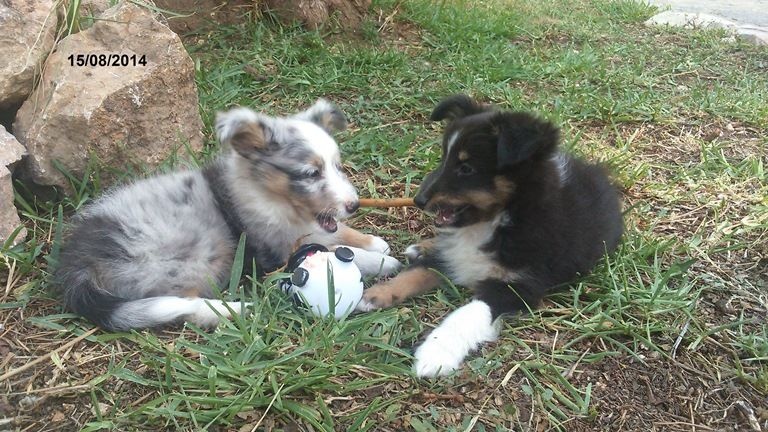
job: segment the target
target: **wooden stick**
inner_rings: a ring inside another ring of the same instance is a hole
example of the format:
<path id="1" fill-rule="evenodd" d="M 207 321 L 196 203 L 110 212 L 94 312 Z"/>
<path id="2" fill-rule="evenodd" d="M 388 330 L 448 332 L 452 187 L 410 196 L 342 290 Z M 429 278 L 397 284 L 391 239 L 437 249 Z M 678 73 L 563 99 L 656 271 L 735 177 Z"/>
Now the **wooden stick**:
<path id="1" fill-rule="evenodd" d="M 372 207 L 381 208 L 398 207 L 402 207 L 415 206 L 413 198 L 401 198 L 383 199 L 363 198 L 359 200 L 360 207 Z"/>
<path id="2" fill-rule="evenodd" d="M 53 356 L 54 354 L 67 349 L 75 345 L 98 330 L 99 329 L 95 327 L 80 336 L 52 351 L 26 364 L 15 369 L 11 370 L 0 376 L 0 382 L 1 382 L 40 363 Z"/>

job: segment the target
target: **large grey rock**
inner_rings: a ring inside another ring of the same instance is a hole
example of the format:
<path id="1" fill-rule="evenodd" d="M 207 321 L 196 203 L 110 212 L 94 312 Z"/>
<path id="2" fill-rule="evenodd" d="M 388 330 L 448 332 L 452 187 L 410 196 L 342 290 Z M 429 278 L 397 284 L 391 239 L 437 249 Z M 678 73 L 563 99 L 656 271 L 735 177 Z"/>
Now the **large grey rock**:
<path id="1" fill-rule="evenodd" d="M 676 26 L 690 28 L 706 28 L 731 29 L 737 27 L 736 23 L 721 17 L 709 14 L 703 13 L 680 12 L 674 11 L 664 11 L 652 17 L 646 21 L 646 25 L 663 25 Z"/>
<path id="2" fill-rule="evenodd" d="M 11 134 L 6 131 L 4 127 L 0 126 L 0 245 L 4 243 L 21 223 L 16 209 L 14 205 L 14 196 L 11 175 L 16 163 L 21 159 L 25 152 L 24 148 Z M 14 244 L 24 239 L 26 235 L 26 230 L 22 229 L 15 238 Z"/>
<path id="3" fill-rule="evenodd" d="M 0 110 L 14 108 L 24 101 L 33 89 L 34 78 L 40 71 L 42 62 L 53 47 L 57 22 L 57 15 L 55 9 L 56 2 L 52 0 L 1 0 L 0 5 L 0 62 Z"/>
<path id="4" fill-rule="evenodd" d="M 759 27 L 748 25 L 740 25 L 736 30 L 737 35 L 742 39 L 750 43 L 757 45 L 768 45 L 768 28 Z"/>
<path id="5" fill-rule="evenodd" d="M 123 169 L 134 166 L 154 167 L 178 149 L 183 156 L 187 145 L 194 150 L 202 149 L 202 123 L 199 115 L 197 91 L 194 79 L 194 65 L 177 36 L 164 25 L 147 9 L 125 2 L 107 10 L 92 27 L 61 40 L 55 52 L 49 56 L 40 84 L 18 112 L 12 131 L 29 152 L 27 175 L 38 184 L 60 186 L 69 191 L 65 177 L 54 167 L 53 160 L 57 160 L 66 170 L 77 176 L 82 175 L 92 155 L 104 165 Z M 69 56 L 109 53 L 125 55 L 129 64 L 125 66 L 72 66 Z M 144 66 L 137 61 L 143 58 L 147 61 Z M 109 182 L 110 178 L 102 175 L 102 179 Z"/>
<path id="6" fill-rule="evenodd" d="M 652 26 L 666 25 L 687 28 L 697 28 L 724 29 L 737 36 L 747 42 L 757 45 L 768 45 L 768 27 L 762 27 L 758 25 L 748 24 L 725 18 L 721 16 L 703 12 L 672 10 L 668 10 L 655 15 L 646 21 L 645 25 Z M 735 16 L 743 18 L 743 15 L 726 10 L 727 16 Z M 672 6 L 677 9 L 681 6 L 674 1 Z M 736 3 L 751 3 L 746 1 Z M 758 14 L 755 18 L 760 18 Z M 768 7 L 768 0 L 766 3 Z"/>
<path id="7" fill-rule="evenodd" d="M 658 6 L 660 10 L 664 10 L 669 9 L 676 12 L 699 13 L 703 13 L 725 18 L 741 25 L 751 25 L 765 28 L 768 27 L 768 0 L 648 0 L 648 3 Z"/>

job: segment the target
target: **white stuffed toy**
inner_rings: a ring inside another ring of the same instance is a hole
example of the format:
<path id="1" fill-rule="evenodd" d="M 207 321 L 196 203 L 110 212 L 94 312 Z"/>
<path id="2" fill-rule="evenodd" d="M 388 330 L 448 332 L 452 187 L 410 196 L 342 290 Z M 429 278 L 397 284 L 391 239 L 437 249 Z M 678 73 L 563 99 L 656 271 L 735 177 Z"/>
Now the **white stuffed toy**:
<path id="1" fill-rule="evenodd" d="M 324 317 L 332 313 L 337 320 L 346 316 L 353 311 L 361 299 L 364 289 L 361 272 L 354 262 L 354 253 L 348 247 L 337 247 L 334 252 L 329 252 L 324 246 L 316 244 L 308 244 L 300 247 L 289 259 L 286 271 L 293 273 L 291 277 L 284 279 L 281 283 L 281 287 L 287 294 L 292 295 L 296 304 L 306 306 L 314 315 Z"/>

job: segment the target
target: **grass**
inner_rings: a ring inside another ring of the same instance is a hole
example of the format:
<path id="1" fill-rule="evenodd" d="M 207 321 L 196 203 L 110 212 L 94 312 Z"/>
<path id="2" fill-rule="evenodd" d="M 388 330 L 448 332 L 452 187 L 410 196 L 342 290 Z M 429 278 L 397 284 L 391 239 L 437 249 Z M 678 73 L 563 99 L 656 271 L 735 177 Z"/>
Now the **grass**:
<path id="1" fill-rule="evenodd" d="M 212 334 L 195 328 L 124 334 L 97 332 L 76 348 L 55 353 L 38 368 L 0 384 L 8 395 L 0 401 L 3 415 L 28 430 L 71 429 L 168 430 L 671 430 L 748 429 L 750 420 L 742 402 L 761 422 L 768 389 L 766 262 L 768 253 L 768 181 L 765 174 L 768 119 L 768 50 L 723 40 L 723 33 L 645 28 L 642 23 L 654 9 L 631 1 L 489 0 L 482 3 L 378 0 L 363 33 L 350 38 L 327 29 L 315 33 L 266 21 L 219 28 L 207 35 L 185 38 L 196 64 L 201 110 L 209 139 L 214 111 L 239 103 L 272 113 L 289 113 L 322 96 L 336 101 L 352 120 L 350 129 L 339 136 L 349 173 L 364 197 L 413 196 L 424 173 L 438 163 L 440 126 L 426 121 L 435 102 L 449 93 L 464 92 L 511 109 L 532 110 L 562 125 L 565 148 L 609 165 L 624 192 L 627 232 L 619 251 L 568 290 L 549 298 L 542 309 L 506 323 L 500 339 L 471 357 L 459 374 L 437 381 L 416 380 L 410 373 L 410 348 L 446 314 L 468 299 L 469 293 L 450 286 L 396 308 L 336 321 L 316 319 L 294 311 L 271 280 L 243 279 L 228 296 L 249 298 L 257 304 L 253 317 L 227 322 Z M 54 258 L 63 220 L 100 191 L 98 163 L 87 174 L 69 177 L 77 194 L 62 201 L 37 198 L 17 186 L 17 202 L 31 235 L 20 246 L 3 245 L 3 336 L 15 357 L 1 361 L 5 371 L 45 354 L 90 329 L 90 324 L 61 310 L 46 288 L 47 270 Z M 351 224 L 386 237 L 397 251 L 430 232 L 428 218 L 413 209 L 361 212 Z M 211 139 L 206 154 L 217 150 Z"/>

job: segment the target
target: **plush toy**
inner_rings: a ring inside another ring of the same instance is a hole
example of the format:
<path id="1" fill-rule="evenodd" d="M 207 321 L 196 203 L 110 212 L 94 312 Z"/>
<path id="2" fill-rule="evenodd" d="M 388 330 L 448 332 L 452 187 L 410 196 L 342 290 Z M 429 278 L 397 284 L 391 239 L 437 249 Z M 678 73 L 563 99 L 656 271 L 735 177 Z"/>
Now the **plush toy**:
<path id="1" fill-rule="evenodd" d="M 314 315 L 323 317 L 327 316 L 332 312 L 337 320 L 351 313 L 362 297 L 363 291 L 363 283 L 361 273 L 354 261 L 354 253 L 347 247 L 337 247 L 333 253 L 323 246 L 318 244 L 307 244 L 300 247 L 290 258 L 285 271 L 293 274 L 291 277 L 282 280 L 281 287 L 287 294 L 292 295 L 296 304 L 308 308 Z"/>

